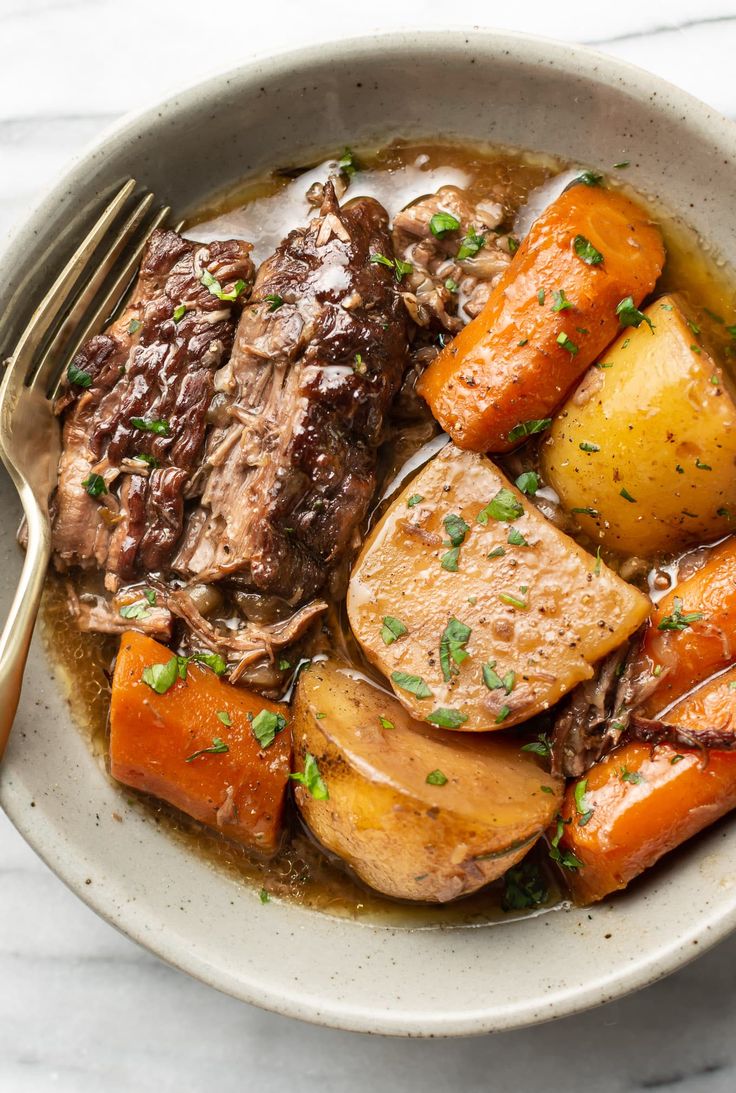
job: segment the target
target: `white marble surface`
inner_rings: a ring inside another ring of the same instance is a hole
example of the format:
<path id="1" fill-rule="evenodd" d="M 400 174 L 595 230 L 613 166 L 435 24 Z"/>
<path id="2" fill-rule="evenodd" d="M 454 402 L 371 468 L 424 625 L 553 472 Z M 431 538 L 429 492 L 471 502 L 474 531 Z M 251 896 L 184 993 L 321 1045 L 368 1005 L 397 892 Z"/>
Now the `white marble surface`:
<path id="1" fill-rule="evenodd" d="M 90 1093 L 219 1091 L 355 1093 L 371 1090 L 473 1093 L 492 1090 L 596 1091 L 675 1088 L 683 1093 L 731 1093 L 736 1087 L 736 999 L 733 988 L 736 937 L 661 984 L 597 1011 L 540 1028 L 471 1041 L 403 1042 L 321 1030 L 261 1012 L 224 997 L 162 964 L 97 919 L 40 863 L 0 813 L 0 1093 Z M 235 65 L 254 53 L 373 28 L 411 24 L 446 26 L 448 5 L 434 0 L 375 1 L 358 11 L 333 2 L 287 0 L 258 6 L 251 0 L 212 5 L 193 0 L 0 0 L 0 234 L 8 229 L 68 158 L 117 116 L 218 67 Z M 467 0 L 461 8 L 451 8 L 467 24 L 478 23 L 586 42 L 653 70 L 735 118 L 736 5 L 723 0 L 622 0 L 605 6 L 585 0 L 516 4 Z"/>

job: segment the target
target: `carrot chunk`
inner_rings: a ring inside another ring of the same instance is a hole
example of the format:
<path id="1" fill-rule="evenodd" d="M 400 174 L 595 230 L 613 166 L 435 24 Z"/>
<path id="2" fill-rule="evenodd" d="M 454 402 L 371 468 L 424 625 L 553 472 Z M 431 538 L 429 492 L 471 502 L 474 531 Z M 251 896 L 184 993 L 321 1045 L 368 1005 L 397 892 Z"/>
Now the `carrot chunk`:
<path id="1" fill-rule="evenodd" d="M 459 447 L 477 451 L 504 452 L 540 428 L 571 387 L 614 338 L 619 328 L 618 305 L 630 298 L 636 307 L 654 286 L 665 260 L 661 234 L 638 205 L 617 191 L 579 184 L 564 192 L 535 222 L 532 228 L 480 314 L 447 345 L 422 376 L 417 387 L 437 419 Z"/>
<path id="2" fill-rule="evenodd" d="M 643 652 L 651 663 L 652 670 L 663 673 L 661 682 L 651 699 L 645 705 L 645 712 L 651 716 L 657 713 L 694 686 L 736 660 L 736 538 L 731 538 L 711 553 L 707 563 L 689 578 L 679 584 L 658 603 L 653 612 L 643 643 Z"/>
<path id="3" fill-rule="evenodd" d="M 622 745 L 592 767 L 584 780 L 569 785 L 560 815 L 565 823 L 559 843 L 560 850 L 572 854 L 579 864 L 568 873 L 568 880 L 577 903 L 592 903 L 625 886 L 659 858 L 736 807 L 736 752 L 710 751 L 705 766 L 702 752 L 681 750 L 667 743 L 655 746 L 636 742 Z M 702 686 L 674 706 L 667 714 L 667 722 L 692 731 L 731 725 L 736 729 L 736 666 Z"/>
<path id="4" fill-rule="evenodd" d="M 288 708 L 220 680 L 212 671 L 193 662 L 177 662 L 168 648 L 141 634 L 130 630 L 122 636 L 112 686 L 110 745 L 111 773 L 117 780 L 162 799 L 240 843 L 268 855 L 278 848 L 282 829 L 285 797 L 290 769 L 291 733 L 285 725 Z"/>

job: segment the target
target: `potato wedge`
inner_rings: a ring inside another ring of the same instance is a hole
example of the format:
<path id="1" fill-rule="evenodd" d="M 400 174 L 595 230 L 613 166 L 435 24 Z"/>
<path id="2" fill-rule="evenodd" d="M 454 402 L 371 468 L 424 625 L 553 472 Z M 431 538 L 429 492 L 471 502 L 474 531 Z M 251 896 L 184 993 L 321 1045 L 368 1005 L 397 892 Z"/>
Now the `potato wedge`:
<path id="1" fill-rule="evenodd" d="M 593 664 L 626 639 L 650 613 L 650 601 L 547 521 L 487 458 L 447 445 L 394 501 L 365 544 L 351 577 L 347 603 L 351 627 L 368 658 L 389 678 L 398 698 L 414 717 L 448 728 L 479 731 L 510 727 L 548 708 L 578 683 L 593 676 Z"/>
<path id="2" fill-rule="evenodd" d="M 654 330 L 644 322 L 637 328 L 624 330 L 596 367 L 590 370 L 554 422 L 542 449 L 542 471 L 568 510 L 577 511 L 582 529 L 594 539 L 618 551 L 646 556 L 717 537 L 732 530 L 736 509 L 736 407 L 725 376 L 701 342 L 676 296 L 664 296 L 644 311 Z"/>
<path id="3" fill-rule="evenodd" d="M 329 797 L 317 800 L 303 785 L 296 785 L 295 795 L 299 809 L 311 831 L 326 848 L 345 860 L 367 885 L 396 899 L 445 902 L 474 891 L 496 878 L 522 858 L 556 814 L 562 798 L 563 782 L 547 773 L 533 754 L 520 751 L 522 739 L 468 737 L 434 731 L 410 718 L 398 702 L 359 673 L 335 660 L 316 661 L 300 675 L 293 713 L 296 769 L 304 772 L 306 754 L 314 757 Z"/>

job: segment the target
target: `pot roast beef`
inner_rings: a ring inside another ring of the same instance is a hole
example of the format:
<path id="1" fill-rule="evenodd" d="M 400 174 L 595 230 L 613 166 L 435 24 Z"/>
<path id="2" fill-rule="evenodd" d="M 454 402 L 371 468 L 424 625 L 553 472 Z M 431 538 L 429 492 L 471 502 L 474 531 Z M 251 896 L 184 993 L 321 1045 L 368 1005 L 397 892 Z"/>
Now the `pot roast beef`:
<path id="1" fill-rule="evenodd" d="M 182 531 L 184 498 L 201 455 L 215 372 L 225 359 L 232 344 L 237 312 L 254 278 L 249 244 L 233 240 L 203 245 L 186 240 L 172 231 L 156 230 L 148 242 L 137 283 L 126 309 L 107 331 L 85 343 L 68 370 L 68 382 L 56 409 L 66 411 L 53 529 L 54 556 L 58 568 L 96 566 L 106 571 L 106 585 L 112 591 L 139 572 L 164 569 Z"/>
<path id="2" fill-rule="evenodd" d="M 376 487 L 376 456 L 385 414 L 400 385 L 407 352 L 406 325 L 385 209 L 371 198 L 359 198 L 340 209 L 331 183 L 326 183 L 320 213 L 304 228 L 293 230 L 259 269 L 250 303 L 243 312 L 230 361 L 217 373 L 211 416 L 217 425 L 208 436 L 200 504 L 189 518 L 173 566 L 182 576 L 207 582 L 234 577 L 241 586 L 283 597 L 295 606 L 329 586 L 333 593 L 359 542 L 359 533 Z"/>

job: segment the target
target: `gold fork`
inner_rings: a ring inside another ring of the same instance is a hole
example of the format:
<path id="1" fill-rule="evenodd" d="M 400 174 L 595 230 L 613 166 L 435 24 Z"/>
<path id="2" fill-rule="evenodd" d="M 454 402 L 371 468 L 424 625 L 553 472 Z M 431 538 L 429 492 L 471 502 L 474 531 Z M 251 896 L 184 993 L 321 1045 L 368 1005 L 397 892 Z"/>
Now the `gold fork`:
<path id="1" fill-rule="evenodd" d="M 50 497 L 55 486 L 60 448 L 59 427 L 51 406 L 63 372 L 85 340 L 102 329 L 125 297 L 150 233 L 167 219 L 170 209 L 164 206 L 151 214 L 154 196 L 151 192 L 134 199 L 136 183 L 132 178 L 126 182 L 100 214 L 35 311 L 7 362 L 0 387 L 0 456 L 20 496 L 27 525 L 27 548 L 19 583 L 0 638 L 0 759 L 4 751 L 19 702 L 24 670 L 51 551 Z"/>

